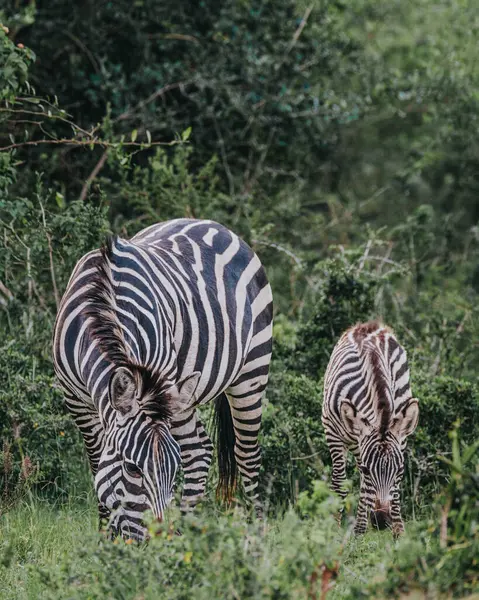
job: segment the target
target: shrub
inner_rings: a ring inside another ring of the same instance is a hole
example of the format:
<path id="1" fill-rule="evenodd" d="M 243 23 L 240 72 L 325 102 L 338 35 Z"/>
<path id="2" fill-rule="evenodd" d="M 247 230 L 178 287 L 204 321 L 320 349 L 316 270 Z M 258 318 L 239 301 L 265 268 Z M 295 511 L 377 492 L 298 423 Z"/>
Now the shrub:
<path id="1" fill-rule="evenodd" d="M 30 354 L 25 347 L 15 342 L 11 343 L 0 350 L 0 387 L 1 391 L 0 414 L 0 438 L 4 442 L 0 454 L 0 480 L 2 492 L 2 501 L 11 502 L 25 489 L 34 485 L 39 489 L 60 496 L 83 480 L 85 465 L 82 460 L 83 452 L 79 434 L 63 403 L 63 395 L 56 385 L 53 376 L 48 374 L 49 369 Z"/>
<path id="2" fill-rule="evenodd" d="M 322 385 L 304 375 L 299 375 L 289 372 L 273 372 L 269 386 L 262 432 L 263 482 L 264 492 L 274 504 L 285 504 L 296 501 L 300 490 L 310 489 L 313 480 L 325 475 L 324 464 L 328 464 L 329 456 L 321 421 Z"/>

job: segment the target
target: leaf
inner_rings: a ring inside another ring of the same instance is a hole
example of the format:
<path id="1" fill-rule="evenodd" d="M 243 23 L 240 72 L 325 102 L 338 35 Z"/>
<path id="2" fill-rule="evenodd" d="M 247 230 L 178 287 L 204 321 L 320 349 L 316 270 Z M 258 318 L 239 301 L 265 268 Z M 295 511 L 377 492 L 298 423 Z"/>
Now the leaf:
<path id="1" fill-rule="evenodd" d="M 63 209 L 65 206 L 65 201 L 64 197 L 60 192 L 56 192 L 55 197 L 55 198 L 57 205 L 60 209 Z"/>
<path id="2" fill-rule="evenodd" d="M 479 440 L 478 440 L 472 444 L 464 449 L 464 451 L 462 459 L 463 465 L 466 465 L 473 457 L 479 449 Z"/>
<path id="3" fill-rule="evenodd" d="M 150 145 L 151 143 L 151 134 L 149 130 L 146 130 L 146 135 L 148 144 Z"/>
<path id="4" fill-rule="evenodd" d="M 137 138 L 138 131 L 136 129 L 132 131 L 131 136 L 131 142 L 135 142 Z"/>
<path id="5" fill-rule="evenodd" d="M 181 138 L 183 142 L 186 142 L 190 137 L 192 130 L 191 126 L 182 132 Z"/>

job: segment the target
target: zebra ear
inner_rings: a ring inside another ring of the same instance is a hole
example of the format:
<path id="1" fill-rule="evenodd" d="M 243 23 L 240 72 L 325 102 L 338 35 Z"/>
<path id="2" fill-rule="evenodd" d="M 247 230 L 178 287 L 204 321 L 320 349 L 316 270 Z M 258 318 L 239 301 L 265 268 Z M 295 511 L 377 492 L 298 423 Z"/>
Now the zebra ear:
<path id="1" fill-rule="evenodd" d="M 394 418 L 391 430 L 396 436 L 397 438 L 402 439 L 412 434 L 417 427 L 419 415 L 419 408 L 417 399 L 412 398 L 403 410 Z"/>
<path id="2" fill-rule="evenodd" d="M 340 413 L 342 422 L 348 433 L 352 434 L 356 434 L 358 429 L 358 412 L 355 406 L 347 399 L 343 399 L 341 403 Z"/>
<path id="3" fill-rule="evenodd" d="M 199 382 L 200 372 L 196 371 L 191 374 L 178 381 L 175 386 L 177 391 L 173 400 L 173 411 L 176 413 L 182 412 L 191 407 L 195 399 L 195 392 Z"/>
<path id="4" fill-rule="evenodd" d="M 138 388 L 137 381 L 133 373 L 128 369 L 124 367 L 118 367 L 110 378 L 109 387 L 109 397 L 111 404 L 115 410 L 119 411 L 123 416 L 131 412 L 136 407 L 138 407 Z"/>

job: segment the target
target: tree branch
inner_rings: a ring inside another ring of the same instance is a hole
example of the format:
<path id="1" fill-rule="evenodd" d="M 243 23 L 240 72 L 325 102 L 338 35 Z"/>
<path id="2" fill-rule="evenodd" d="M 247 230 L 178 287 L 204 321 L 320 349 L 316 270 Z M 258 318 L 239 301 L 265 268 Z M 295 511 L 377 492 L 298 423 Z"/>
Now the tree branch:
<path id="1" fill-rule="evenodd" d="M 15 143 L 0 148 L 0 152 L 22 147 L 27 146 L 35 146 L 43 144 L 55 144 L 59 145 L 63 144 L 73 146 L 99 146 L 105 148 L 116 148 L 120 146 L 129 147 L 138 147 L 143 149 L 155 146 L 173 146 L 178 144 L 185 143 L 181 140 L 173 140 L 169 142 L 109 142 L 101 139 L 83 140 L 77 140 L 73 138 L 62 138 L 60 139 L 44 139 L 40 140 Z"/>
<path id="2" fill-rule="evenodd" d="M 103 167 L 107 159 L 108 155 L 110 149 L 108 147 L 104 152 L 86 180 L 82 188 L 79 198 L 80 201 L 84 201 L 86 198 L 89 189 L 92 183 L 96 177 Z"/>

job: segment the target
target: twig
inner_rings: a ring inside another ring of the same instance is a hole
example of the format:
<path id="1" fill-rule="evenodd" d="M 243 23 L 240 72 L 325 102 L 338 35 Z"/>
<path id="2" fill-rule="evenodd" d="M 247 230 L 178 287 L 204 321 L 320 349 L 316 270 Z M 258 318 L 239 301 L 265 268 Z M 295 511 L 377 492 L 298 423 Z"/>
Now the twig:
<path id="1" fill-rule="evenodd" d="M 318 451 L 318 452 L 311 453 L 313 454 L 297 457 L 291 457 L 290 460 L 298 461 L 302 460 L 306 460 L 312 458 L 321 454 L 322 453 Z"/>
<path id="2" fill-rule="evenodd" d="M 251 240 L 253 244 L 262 245 L 273 248 L 288 255 L 296 263 L 298 267 L 302 268 L 302 262 L 300 258 L 295 255 L 292 251 L 274 242 L 270 242 L 256 239 Z"/>
<path id="3" fill-rule="evenodd" d="M 11 291 L 0 281 L 0 292 L 7 300 L 11 300 L 13 299 L 13 295 Z M 7 302 L 1 297 L 0 298 L 0 303 L 6 305 Z"/>
<path id="4" fill-rule="evenodd" d="M 372 241 L 370 238 L 367 243 L 365 251 L 363 255 L 360 260 L 358 269 L 359 273 L 363 269 L 365 261 L 367 258 L 369 254 L 370 249 L 372 245 Z"/>
<path id="5" fill-rule="evenodd" d="M 376 260 L 381 262 L 380 268 L 384 264 L 389 264 L 399 267 L 403 266 L 401 264 L 388 258 L 387 259 L 387 255 L 383 257 L 379 256 L 369 255 L 365 257 L 364 258 L 363 256 L 364 260 Z"/>
<path id="6" fill-rule="evenodd" d="M 127 110 L 114 119 L 113 118 L 113 122 L 117 122 L 122 121 L 127 119 L 139 110 L 145 107 L 146 105 L 163 96 L 168 92 L 172 90 L 184 87 L 191 84 L 193 81 L 188 81 L 186 82 L 178 82 L 167 85 L 159 89 L 154 92 L 144 100 L 139 102 L 134 108 Z"/>
<path id="7" fill-rule="evenodd" d="M 292 251 L 274 242 L 270 242 L 256 239 L 250 240 L 254 244 L 267 246 L 284 253 L 292 259 L 298 267 L 302 270 L 303 268 L 303 264 L 300 258 L 295 255 Z M 309 276 L 305 275 L 304 276 L 309 286 L 315 291 L 315 286 L 313 280 Z"/>
<path id="8" fill-rule="evenodd" d="M 195 37 L 190 35 L 170 33 L 171 34 L 161 34 L 158 36 L 153 35 L 148 37 L 150 37 L 150 38 L 154 37 L 158 37 L 166 39 L 171 39 L 183 41 L 190 41 L 199 45 L 201 45 L 201 43 L 198 38 Z"/>
<path id="9" fill-rule="evenodd" d="M 268 153 L 274 136 L 276 131 L 275 127 L 272 127 L 270 130 L 267 141 L 259 159 L 256 165 L 254 173 L 252 177 L 249 181 L 247 180 L 244 186 L 246 194 L 247 192 L 249 194 L 257 180 L 261 170 L 264 162 Z"/>
<path id="10" fill-rule="evenodd" d="M 314 3 L 307 8 L 301 21 L 293 36 L 292 40 L 286 52 L 286 56 L 290 52 L 297 42 L 303 31 L 314 6 Z"/>
<path id="11" fill-rule="evenodd" d="M 71 126 L 76 132 L 80 132 L 86 136 L 93 137 L 93 133 L 86 130 L 82 128 L 72 121 L 64 117 L 57 114 L 49 114 L 43 111 L 36 111 L 21 109 L 0 108 L 0 112 L 15 114 L 26 114 L 45 117 L 51 120 L 57 120 L 67 124 Z M 55 106 L 48 102 L 42 99 L 41 103 L 45 103 L 53 107 L 55 110 L 59 110 Z M 27 102 L 29 101 L 28 98 L 23 98 L 20 100 Z M 11 121 L 15 123 L 21 121 Z"/>
<path id="12" fill-rule="evenodd" d="M 34 280 L 32 280 L 33 290 L 34 293 L 39 302 L 42 309 L 46 311 L 49 315 L 51 312 L 44 299 L 41 295 Z"/>
<path id="13" fill-rule="evenodd" d="M 40 209 L 41 207 L 43 225 L 48 244 L 49 250 L 49 254 L 50 270 L 53 289 L 56 306 L 58 310 L 58 308 L 60 301 L 56 280 L 54 265 L 53 256 L 53 250 L 51 238 L 50 234 L 48 233 L 44 208 L 39 198 Z"/>
<path id="14" fill-rule="evenodd" d="M 92 183 L 96 177 L 103 167 L 107 159 L 109 151 L 108 147 L 103 153 L 92 171 L 86 180 L 82 188 L 79 198 L 79 200 L 83 202 L 86 198 L 89 189 Z"/>
<path id="15" fill-rule="evenodd" d="M 393 261 L 390 260 L 390 256 L 392 252 L 393 246 L 393 242 L 390 242 L 387 249 L 386 254 L 385 254 L 377 268 L 377 269 L 378 274 L 381 274 L 385 263 L 393 264 Z"/>
<path id="16" fill-rule="evenodd" d="M 73 138 L 62 138 L 49 140 L 45 139 L 34 141 L 28 141 L 10 144 L 9 146 L 0 147 L 0 152 L 22 147 L 27 146 L 36 146 L 42 144 L 63 144 L 73 146 L 88 146 L 92 145 L 107 148 L 122 146 L 127 147 L 132 147 L 147 148 L 155 146 L 172 146 L 184 143 L 182 140 L 173 140 L 169 142 L 109 142 L 101 139 L 83 140 L 76 140 Z"/>
<path id="17" fill-rule="evenodd" d="M 26 336 L 28 340 L 33 327 L 32 312 L 32 294 L 33 288 L 32 281 L 31 258 L 31 249 L 27 246 L 26 260 L 27 262 L 27 278 L 28 282 L 27 286 L 28 294 L 28 321 L 26 325 Z"/>
<path id="18" fill-rule="evenodd" d="M 452 500 L 449 498 L 441 512 L 440 535 L 440 547 L 445 548 L 447 544 L 447 530 L 448 518 Z"/>

